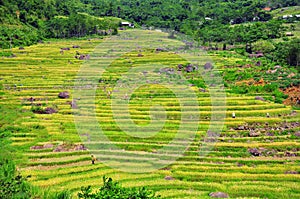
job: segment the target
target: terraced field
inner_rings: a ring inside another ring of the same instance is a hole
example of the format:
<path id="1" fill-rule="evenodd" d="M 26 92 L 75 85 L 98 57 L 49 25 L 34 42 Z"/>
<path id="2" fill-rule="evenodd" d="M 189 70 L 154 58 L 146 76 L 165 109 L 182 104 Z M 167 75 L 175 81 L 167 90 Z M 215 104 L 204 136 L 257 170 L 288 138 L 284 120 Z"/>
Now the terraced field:
<path id="1" fill-rule="evenodd" d="M 169 38 L 167 34 L 156 31 L 133 30 L 123 32 L 113 39 L 71 40 L 56 40 L 25 48 L 25 50 L 13 49 L 16 58 L 1 58 L 1 81 L 5 94 L 1 99 L 1 103 L 18 105 L 24 116 L 15 121 L 12 141 L 16 148 L 16 160 L 22 175 L 31 175 L 30 180 L 32 184 L 56 190 L 70 189 L 76 194 L 82 186 L 92 185 L 94 187 L 100 186 L 103 174 L 110 177 L 128 187 L 146 186 L 154 190 L 164 198 L 210 198 L 209 193 L 219 191 L 227 193 L 233 198 L 300 198 L 299 186 L 300 180 L 299 174 L 300 170 L 299 113 L 292 111 L 291 107 L 255 99 L 255 96 L 249 96 L 226 94 L 216 76 L 221 72 L 217 68 L 204 70 L 203 66 L 210 58 L 198 50 L 185 49 L 186 44 Z M 198 64 L 199 68 L 192 72 L 177 69 L 179 64 L 185 66 L 189 63 Z M 74 58 L 76 51 L 82 54 L 91 54 L 91 60 L 79 60 Z M 176 84 L 172 87 L 159 84 L 158 78 L 164 83 L 173 80 Z M 91 165 L 90 154 L 96 154 L 98 159 L 95 165 Z M 51 114 L 37 114 L 47 108 L 58 112 Z M 80 45 L 80 49 L 72 48 L 60 54 L 60 48 L 69 47 Z M 70 94 L 70 98 L 59 98 L 58 94 L 65 91 Z M 222 62 L 230 63 L 232 58 L 219 58 Z M 130 70 L 142 66 L 143 71 Z M 207 88 L 198 88 L 204 81 Z M 112 47 L 116 40 L 120 45 Z M 183 78 L 185 83 L 177 84 Z M 216 66 L 223 65 L 217 61 Z M 171 52 L 166 49 L 176 49 Z M 232 119 L 232 112 L 236 117 Z"/>

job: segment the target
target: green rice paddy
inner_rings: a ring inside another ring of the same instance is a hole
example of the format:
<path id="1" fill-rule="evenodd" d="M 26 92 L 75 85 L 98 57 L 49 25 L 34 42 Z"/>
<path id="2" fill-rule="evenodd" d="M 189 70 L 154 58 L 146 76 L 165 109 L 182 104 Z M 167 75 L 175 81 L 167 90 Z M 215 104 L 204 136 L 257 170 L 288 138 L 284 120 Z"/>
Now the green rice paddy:
<path id="1" fill-rule="evenodd" d="M 201 92 L 196 85 L 188 85 L 189 92 L 195 93 L 197 101 L 191 101 L 188 96 L 182 98 L 187 111 L 183 113 L 180 101 L 172 91 L 158 84 L 151 84 L 138 87 L 128 99 L 128 112 L 132 120 L 132 125 L 141 128 L 151 124 L 151 107 L 158 104 L 165 109 L 165 123 L 154 136 L 144 138 L 129 135 L 121 129 L 117 121 L 127 123 L 127 115 L 124 106 L 112 106 L 114 98 L 120 97 L 116 88 L 122 75 L 130 69 L 149 62 L 166 65 L 188 81 L 193 80 L 203 81 L 200 72 L 177 72 L 177 65 L 189 63 L 176 53 L 151 49 L 136 48 L 115 60 L 109 58 L 109 54 L 118 54 L 118 52 L 105 52 L 108 38 L 85 40 L 54 40 L 25 48 L 25 50 L 13 49 L 14 58 L 0 58 L 1 82 L 5 94 L 1 96 L 0 104 L 18 106 L 22 116 L 15 121 L 13 127 L 12 145 L 16 148 L 16 161 L 19 169 L 24 176 L 30 175 L 29 181 L 34 185 L 49 188 L 54 191 L 67 189 L 72 190 L 75 196 L 82 186 L 91 185 L 96 188 L 100 186 L 104 175 L 111 177 L 126 187 L 135 187 L 146 186 L 154 190 L 164 198 L 210 198 L 209 193 L 219 191 L 228 193 L 231 198 L 300 198 L 300 174 L 287 174 L 291 171 L 300 172 L 300 147 L 299 138 L 293 134 L 300 130 L 299 126 L 282 128 L 283 124 L 299 121 L 299 113 L 293 116 L 291 107 L 266 101 L 255 100 L 255 96 L 226 94 L 226 104 L 220 90 L 208 87 L 208 92 Z M 74 97 L 74 82 L 86 64 L 95 70 L 85 75 L 100 80 L 97 85 L 94 105 L 86 102 L 90 99 Z M 185 46 L 182 42 L 168 38 L 168 34 L 155 31 L 133 30 L 120 33 L 121 41 L 128 44 L 135 41 L 127 38 L 148 34 L 158 42 L 152 45 L 167 48 Z M 110 149 L 106 140 L 92 139 L 89 143 L 87 135 L 79 135 L 75 122 L 76 115 L 80 110 L 81 122 L 86 121 L 85 126 L 88 135 L 94 126 L 88 121 L 93 114 L 89 106 L 95 106 L 95 116 L 104 134 L 116 148 Z M 157 163 L 151 158 L 159 156 L 168 160 L 172 154 L 180 154 L 185 143 L 179 139 L 172 140 L 179 134 L 187 135 L 195 125 L 197 129 L 193 136 L 186 138 L 190 142 L 181 155 L 176 156 L 176 161 L 148 173 L 142 173 L 143 169 Z M 107 58 L 107 63 L 102 62 L 94 65 L 89 61 L 75 59 L 76 50 L 83 54 L 104 53 Z M 202 147 L 211 124 L 221 125 L 220 136 L 214 138 L 217 142 L 210 148 Z M 59 112 L 52 114 L 36 114 L 31 111 L 37 107 L 51 107 Z M 186 113 L 197 116 L 198 120 L 192 119 L 186 122 L 186 129 L 180 129 L 181 118 Z M 136 167 L 138 164 L 140 169 L 137 173 L 124 172 L 117 169 L 123 167 Z M 224 63 L 236 62 L 230 56 L 216 61 L 215 65 L 220 66 Z M 265 151 L 262 156 L 253 156 L 248 150 L 255 148 Z M 95 165 L 91 164 L 90 157 L 91 153 L 100 154 Z M 74 100 L 88 111 L 72 108 L 70 104 Z M 64 91 L 70 92 L 70 98 L 64 99 L 58 98 L 58 94 Z M 71 49 L 61 54 L 59 48 L 70 47 L 80 45 L 80 49 Z M 160 150 L 171 143 L 169 154 L 160 154 Z M 254 136 L 249 135 L 250 130 L 245 127 L 255 127 L 258 134 Z M 213 115 L 224 115 L 224 119 L 211 121 Z M 83 150 L 77 147 L 85 143 L 90 150 Z M 141 37 L 142 44 L 148 42 L 147 37 Z M 210 92 L 215 92 L 215 98 L 211 99 Z M 102 149 L 96 149 L 93 145 L 100 145 Z M 165 176 L 171 176 L 173 180 L 166 180 Z M 217 74 L 218 67 L 211 71 Z M 236 118 L 231 117 L 234 111 Z M 200 109 L 194 108 L 196 103 Z M 212 108 L 213 99 L 216 103 Z M 265 117 L 268 112 L 271 117 Z M 200 152 L 207 155 L 200 156 Z"/>

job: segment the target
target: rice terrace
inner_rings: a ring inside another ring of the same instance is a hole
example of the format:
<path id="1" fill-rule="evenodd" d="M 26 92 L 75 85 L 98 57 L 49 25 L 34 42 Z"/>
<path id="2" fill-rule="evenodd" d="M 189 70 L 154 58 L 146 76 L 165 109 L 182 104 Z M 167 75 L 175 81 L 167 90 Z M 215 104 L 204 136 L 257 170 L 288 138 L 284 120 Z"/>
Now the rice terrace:
<path id="1" fill-rule="evenodd" d="M 7 1 L 0 2 L 1 10 L 8 12 L 7 17 L 1 13 L 0 89 L 0 141 L 1 145 L 0 166 L 0 198 L 171 198 L 279 198 L 300 198 L 300 57 L 300 40 L 299 3 L 295 1 L 215 1 L 131 0 L 112 1 L 98 0 L 68 0 L 63 3 L 56 1 L 28 1 L 28 5 L 21 0 L 14 3 Z M 46 4 L 48 8 L 41 8 L 40 3 Z M 222 7 L 232 14 L 226 15 Z M 182 14 L 189 9 L 190 14 Z"/>

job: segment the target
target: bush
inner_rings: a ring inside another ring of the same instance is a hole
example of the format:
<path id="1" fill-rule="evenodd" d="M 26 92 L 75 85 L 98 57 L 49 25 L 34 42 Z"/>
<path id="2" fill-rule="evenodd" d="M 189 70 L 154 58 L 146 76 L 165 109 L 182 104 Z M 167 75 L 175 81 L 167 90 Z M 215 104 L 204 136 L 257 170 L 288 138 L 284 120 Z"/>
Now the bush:
<path id="1" fill-rule="evenodd" d="M 5 49 L 12 47 L 26 46 L 34 44 L 43 39 L 43 37 L 41 33 L 36 29 L 32 27 L 26 25 L 20 26 L 6 26 L 2 25 L 4 26 L 0 26 L 0 48 Z"/>
<path id="2" fill-rule="evenodd" d="M 125 188 L 121 186 L 118 182 L 113 182 L 111 178 L 106 178 L 104 175 L 103 180 L 103 186 L 96 192 L 92 192 L 91 186 L 81 188 L 81 192 L 78 193 L 78 197 L 82 199 L 121 199 L 119 198 L 126 199 L 153 199 L 160 198 L 160 196 L 155 196 L 155 195 L 152 190 L 148 190 L 144 187 L 140 188 Z"/>
<path id="3" fill-rule="evenodd" d="M 275 47 L 271 42 L 264 40 L 260 40 L 256 42 L 252 45 L 252 48 L 255 53 L 256 52 L 268 53 L 272 52 L 275 48 Z"/>
<path id="4" fill-rule="evenodd" d="M 272 54 L 273 60 L 278 63 L 283 64 L 287 64 L 291 66 L 295 66 L 300 72 L 299 64 L 300 66 L 300 39 L 298 38 L 294 39 L 290 40 L 292 41 L 286 42 L 277 43 L 275 51 Z"/>

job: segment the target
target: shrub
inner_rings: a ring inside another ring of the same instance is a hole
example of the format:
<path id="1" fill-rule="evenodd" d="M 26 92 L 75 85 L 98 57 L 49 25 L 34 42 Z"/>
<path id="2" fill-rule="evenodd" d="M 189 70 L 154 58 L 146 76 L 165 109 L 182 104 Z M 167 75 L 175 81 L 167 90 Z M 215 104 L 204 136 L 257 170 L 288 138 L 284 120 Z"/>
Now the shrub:
<path id="1" fill-rule="evenodd" d="M 148 190 L 144 187 L 140 188 L 125 188 L 121 186 L 118 182 L 113 182 L 111 178 L 108 178 L 104 176 L 103 179 L 103 186 L 96 192 L 92 192 L 91 186 L 81 188 L 81 192 L 78 193 L 78 197 L 82 199 L 120 199 L 118 198 L 127 199 L 153 199 L 160 198 L 160 196 L 155 196 L 155 195 L 152 190 Z"/>
<path id="2" fill-rule="evenodd" d="M 260 40 L 256 42 L 252 45 L 252 47 L 253 51 L 257 52 L 268 53 L 272 52 L 275 48 L 275 47 L 271 42 L 264 40 Z"/>

